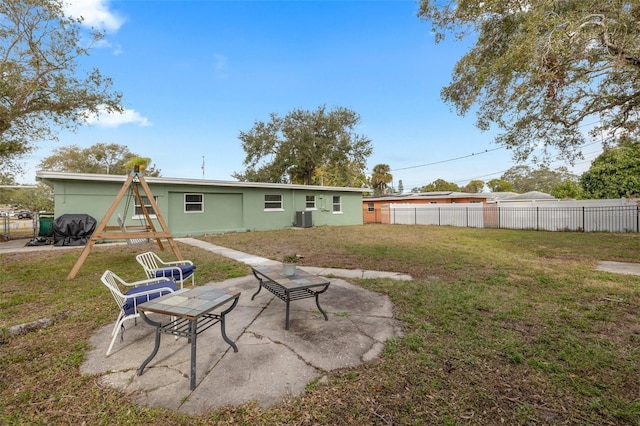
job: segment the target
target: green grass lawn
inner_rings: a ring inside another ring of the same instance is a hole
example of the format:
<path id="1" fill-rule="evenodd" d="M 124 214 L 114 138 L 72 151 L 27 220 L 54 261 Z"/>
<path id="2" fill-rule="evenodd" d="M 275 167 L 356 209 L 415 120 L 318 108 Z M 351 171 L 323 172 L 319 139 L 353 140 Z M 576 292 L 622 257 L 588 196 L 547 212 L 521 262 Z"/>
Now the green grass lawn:
<path id="1" fill-rule="evenodd" d="M 386 225 L 364 225 L 218 235 L 202 238 L 216 244 L 277 260 L 292 252 L 303 256 L 303 266 L 371 269 L 410 273 L 415 279 L 406 283 L 387 279 L 352 280 L 360 286 L 390 295 L 405 336 L 387 341 L 381 359 L 353 368 L 330 372 L 328 383 L 310 383 L 305 394 L 265 409 L 252 404 L 226 408 L 196 417 L 130 404 L 126 394 L 100 386 L 96 377 L 78 373 L 91 335 L 98 328 L 113 323 L 117 314 L 106 288 L 98 281 L 104 269 L 111 269 L 125 279 L 141 279 L 141 269 L 133 257 L 155 245 L 95 247 L 73 281 L 65 279 L 81 252 L 74 250 L 0 255 L 0 418 L 3 424 L 147 424 L 152 425 L 259 424 L 439 424 L 446 425 L 529 424 L 640 425 L 640 277 L 596 271 L 597 261 L 640 262 L 640 234 L 560 233 Z M 249 267 L 199 249 L 180 245 L 183 256 L 198 264 L 197 284 L 249 274 Z M 20 336 L 8 335 L 8 327 L 41 318 L 53 319 L 52 326 Z M 171 258 L 168 248 L 161 256 Z"/>

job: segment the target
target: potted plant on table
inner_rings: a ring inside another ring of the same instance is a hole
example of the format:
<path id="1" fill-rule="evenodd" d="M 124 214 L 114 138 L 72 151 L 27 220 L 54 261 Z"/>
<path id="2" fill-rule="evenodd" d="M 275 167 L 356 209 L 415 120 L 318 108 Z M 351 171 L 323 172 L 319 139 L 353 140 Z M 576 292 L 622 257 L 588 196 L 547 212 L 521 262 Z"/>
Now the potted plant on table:
<path id="1" fill-rule="evenodd" d="M 287 255 L 283 257 L 283 274 L 286 276 L 291 276 L 295 275 L 296 271 L 296 266 L 300 261 L 303 257 L 296 254 L 290 254 L 292 255 Z"/>

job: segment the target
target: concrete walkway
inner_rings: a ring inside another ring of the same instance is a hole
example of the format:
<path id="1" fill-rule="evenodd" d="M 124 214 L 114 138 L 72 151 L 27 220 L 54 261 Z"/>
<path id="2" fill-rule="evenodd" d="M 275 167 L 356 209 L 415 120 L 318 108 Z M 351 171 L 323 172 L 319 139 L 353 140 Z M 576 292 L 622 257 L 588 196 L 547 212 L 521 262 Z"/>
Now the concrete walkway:
<path id="1" fill-rule="evenodd" d="M 284 330 L 285 304 L 264 289 L 252 302 L 251 297 L 258 288 L 257 280 L 252 276 L 205 284 L 210 287 L 235 289 L 241 292 L 239 303 L 227 316 L 226 333 L 237 345 L 240 351 L 235 353 L 221 337 L 218 325 L 197 336 L 196 387 L 192 392 L 189 388 L 190 346 L 186 340 L 163 334 L 158 354 L 140 377 L 135 372 L 154 347 L 154 330 L 143 321 L 128 324 L 121 342 L 117 342 L 111 355 L 105 358 L 113 324 L 109 324 L 96 332 L 89 341 L 91 349 L 80 369 L 83 374 L 97 374 L 102 385 L 119 389 L 130 396 L 131 400 L 141 405 L 162 407 L 192 415 L 198 415 L 220 407 L 241 405 L 253 400 L 262 406 L 268 406 L 303 393 L 307 385 L 314 380 L 326 381 L 326 373 L 336 369 L 356 366 L 379 356 L 387 339 L 401 335 L 400 325 L 393 317 L 393 307 L 388 297 L 356 286 L 336 277 L 387 277 L 403 280 L 411 279 L 408 275 L 380 272 L 300 267 L 312 273 L 332 277 L 330 289 L 320 296 L 320 302 L 330 319 L 325 321 L 312 298 L 291 302 L 290 330 Z M 188 238 L 176 240 L 255 266 L 280 263 Z"/>
<path id="2" fill-rule="evenodd" d="M 640 263 L 617 262 L 611 261 L 598 261 L 596 268 L 597 270 L 621 274 L 640 275 Z"/>
<path id="3" fill-rule="evenodd" d="M 176 238 L 175 241 L 194 246 L 233 259 L 251 266 L 272 265 L 279 265 L 279 262 L 256 256 L 251 255 L 235 250 L 215 245 L 193 238 Z M 389 278 L 399 280 L 412 280 L 411 276 L 404 274 L 392 272 L 377 271 L 354 269 L 321 268 L 304 266 L 303 269 L 312 274 L 326 276 L 348 278 Z"/>

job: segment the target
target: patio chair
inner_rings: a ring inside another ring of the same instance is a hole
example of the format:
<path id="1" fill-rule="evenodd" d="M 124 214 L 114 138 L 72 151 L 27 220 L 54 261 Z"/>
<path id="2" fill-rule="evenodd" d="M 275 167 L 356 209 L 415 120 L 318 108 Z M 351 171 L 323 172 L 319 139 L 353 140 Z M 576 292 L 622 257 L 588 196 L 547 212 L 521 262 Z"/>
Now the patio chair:
<path id="1" fill-rule="evenodd" d="M 194 276 L 194 272 L 196 268 L 192 261 L 187 260 L 183 260 L 164 262 L 155 252 L 146 252 L 136 256 L 137 263 L 141 264 L 148 278 L 153 278 L 162 277 L 169 278 L 180 284 L 180 288 L 183 288 L 184 282 L 186 279 L 191 278 L 191 285 L 195 285 Z"/>
<path id="2" fill-rule="evenodd" d="M 111 271 L 107 269 L 104 273 L 101 278 L 102 283 L 109 289 L 119 309 L 119 315 L 112 331 L 112 338 L 105 356 L 110 356 L 110 354 L 119 333 L 123 340 L 124 329 L 124 322 L 131 319 L 135 320 L 140 316 L 137 309 L 138 305 L 157 297 L 177 291 L 177 287 L 174 281 L 165 277 L 149 279 L 128 283 Z M 122 289 L 127 289 L 123 294 Z"/>

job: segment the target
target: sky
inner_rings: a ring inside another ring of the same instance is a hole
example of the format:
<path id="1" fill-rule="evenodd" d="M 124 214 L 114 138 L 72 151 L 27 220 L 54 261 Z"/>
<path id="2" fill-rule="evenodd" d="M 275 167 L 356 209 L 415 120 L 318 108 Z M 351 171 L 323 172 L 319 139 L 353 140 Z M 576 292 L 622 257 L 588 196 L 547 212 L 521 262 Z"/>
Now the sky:
<path id="1" fill-rule="evenodd" d="M 123 94 L 123 115 L 95 117 L 75 132 L 59 132 L 59 142 L 40 142 L 36 151 L 26 159 L 26 173 L 17 180 L 22 183 L 34 183 L 38 163 L 58 147 L 76 145 L 84 148 L 99 143 L 114 143 L 127 146 L 131 152 L 150 158 L 164 177 L 222 180 L 233 180 L 232 173 L 244 171 L 245 154 L 238 136 L 241 131 L 249 131 L 257 121 L 268 122 L 272 113 L 282 116 L 295 109 L 314 110 L 321 106 L 350 108 L 362 118 L 356 132 L 370 138 L 373 151 L 367 162 L 368 175 L 376 164 L 389 164 L 395 188 L 401 179 L 405 192 L 441 179 L 463 186 L 475 179 L 490 181 L 515 165 L 510 152 L 494 143 L 495 131 L 482 132 L 474 126 L 475 115 L 461 117 L 439 98 L 441 89 L 449 83 L 455 63 L 469 47 L 468 43 L 449 40 L 436 45 L 429 24 L 417 18 L 418 2 L 411 0 L 252 0 L 69 0 L 68 14 L 83 17 L 86 24 L 106 31 L 106 38 L 78 65 L 81 72 L 95 67 L 114 80 L 114 89 Z M 552 163 L 552 168 L 564 165 L 580 175 L 600 152 L 592 146 L 584 150 L 585 158 L 573 167 L 562 162 Z"/>

